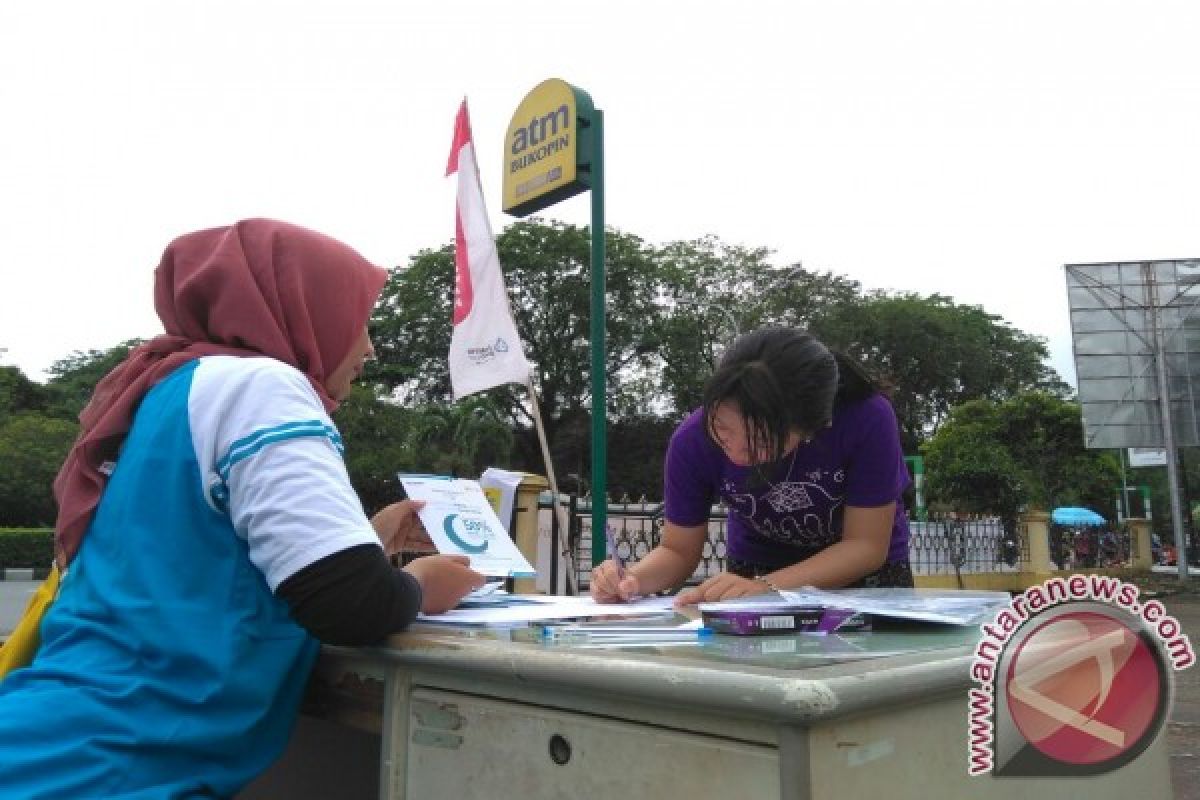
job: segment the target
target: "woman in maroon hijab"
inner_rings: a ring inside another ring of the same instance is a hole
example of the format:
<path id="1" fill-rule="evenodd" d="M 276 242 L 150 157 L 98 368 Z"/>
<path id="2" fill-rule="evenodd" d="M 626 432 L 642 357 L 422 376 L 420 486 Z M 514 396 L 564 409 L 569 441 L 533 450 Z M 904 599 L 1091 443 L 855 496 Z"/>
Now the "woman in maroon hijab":
<path id="1" fill-rule="evenodd" d="M 42 643 L 32 664 L 0 682 L 0 790 L 12 797 L 160 797 L 231 796 L 275 759 L 287 740 L 319 642 L 366 645 L 410 624 L 418 610 L 444 611 L 484 580 L 458 556 L 428 556 L 395 571 L 388 559 L 418 527 L 411 504 L 398 504 L 367 520 L 342 464 L 342 440 L 329 416 L 373 353 L 365 326 L 387 275 L 347 246 L 315 232 L 281 222 L 258 219 L 181 236 L 169 245 L 156 272 L 155 306 L 166 333 L 137 348 L 101 382 L 81 418 L 82 430 L 57 479 L 56 561 L 63 574 L 60 594 L 42 622 Z"/>

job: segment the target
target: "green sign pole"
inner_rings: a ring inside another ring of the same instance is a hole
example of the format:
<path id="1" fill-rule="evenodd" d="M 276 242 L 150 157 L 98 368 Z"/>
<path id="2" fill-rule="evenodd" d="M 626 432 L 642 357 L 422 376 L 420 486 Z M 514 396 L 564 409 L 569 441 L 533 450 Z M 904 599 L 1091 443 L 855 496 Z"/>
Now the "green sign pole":
<path id="1" fill-rule="evenodd" d="M 928 520 L 928 512 L 925 500 L 924 485 L 925 473 L 923 456 L 906 456 L 905 460 L 912 468 L 914 479 L 915 501 L 915 513 L 918 520 L 923 522 Z"/>
<path id="2" fill-rule="evenodd" d="M 592 407 L 592 459 L 591 470 L 592 504 L 591 509 L 592 527 L 592 566 L 600 564 L 606 557 L 607 495 L 607 454 L 606 435 L 607 399 L 605 366 L 606 358 L 606 304 L 603 127 L 603 112 L 597 108 L 592 114 L 591 125 L 592 156 L 591 161 L 591 319 L 590 323 Z"/>
<path id="3" fill-rule="evenodd" d="M 591 190 L 591 316 L 590 325 L 592 412 L 591 512 L 592 520 L 592 561 L 595 566 L 606 558 L 607 499 L 606 304 L 603 136 L 603 112 L 595 108 L 588 93 L 557 78 L 544 81 L 527 94 L 511 118 L 505 144 L 504 211 L 522 217 L 584 191 Z"/>

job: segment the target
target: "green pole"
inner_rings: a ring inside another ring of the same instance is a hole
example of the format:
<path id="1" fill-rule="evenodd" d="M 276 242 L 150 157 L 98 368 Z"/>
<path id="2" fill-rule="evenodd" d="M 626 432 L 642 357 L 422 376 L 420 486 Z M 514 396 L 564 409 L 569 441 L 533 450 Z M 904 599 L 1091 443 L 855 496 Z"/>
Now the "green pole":
<path id="1" fill-rule="evenodd" d="M 924 486 L 925 471 L 923 456 L 906 456 L 904 460 L 912 466 L 914 479 L 915 502 L 916 506 L 914 510 L 919 521 L 927 521 L 928 513 L 925 501 Z"/>
<path id="2" fill-rule="evenodd" d="M 591 476 L 592 500 L 591 512 L 592 526 L 592 564 L 597 566 L 606 558 L 607 492 L 606 468 L 607 462 L 606 429 L 606 308 L 603 134 L 603 112 L 597 108 L 593 114 L 591 181 L 591 320 L 590 324 L 592 405 L 592 453 Z"/>

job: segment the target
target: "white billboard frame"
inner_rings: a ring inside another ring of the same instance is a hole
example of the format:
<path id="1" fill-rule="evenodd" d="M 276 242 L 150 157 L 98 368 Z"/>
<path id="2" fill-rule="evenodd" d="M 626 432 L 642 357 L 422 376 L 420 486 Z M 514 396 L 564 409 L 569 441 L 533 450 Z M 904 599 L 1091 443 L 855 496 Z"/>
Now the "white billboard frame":
<path id="1" fill-rule="evenodd" d="M 1197 401 L 1200 396 L 1200 286 L 1200 258 L 1065 265 L 1079 400 L 1082 412 L 1086 448 L 1162 448 L 1165 452 L 1171 513 L 1180 580 L 1188 580 L 1187 548 L 1179 489 L 1177 446 L 1200 446 Z"/>

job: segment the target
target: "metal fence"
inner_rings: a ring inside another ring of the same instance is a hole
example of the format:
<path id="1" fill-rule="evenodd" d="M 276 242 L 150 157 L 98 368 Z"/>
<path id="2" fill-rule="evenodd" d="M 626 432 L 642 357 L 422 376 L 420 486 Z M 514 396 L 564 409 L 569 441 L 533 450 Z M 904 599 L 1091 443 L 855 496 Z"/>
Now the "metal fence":
<path id="1" fill-rule="evenodd" d="M 1017 572 L 1029 558 L 1028 534 L 1022 524 L 1008 532 L 998 517 L 932 516 L 924 521 L 910 520 L 910 561 L 915 575 L 954 575 L 997 572 Z M 612 528 L 617 552 L 627 563 L 636 563 L 660 542 L 664 522 L 663 503 L 624 497 L 606 506 L 608 525 Z M 590 499 L 572 496 L 562 500 L 568 522 L 571 547 L 579 587 L 585 590 L 590 580 L 592 541 Z M 721 506 L 714 506 L 710 512 L 707 537 L 699 565 L 687 583 L 696 584 L 724 570 L 726 551 L 726 510 Z M 550 532 L 552 552 L 559 552 L 559 527 L 547 500 L 542 503 L 541 527 Z M 552 574 L 551 585 L 559 585 Z"/>
<path id="2" fill-rule="evenodd" d="M 909 556 L 915 575 L 972 574 L 1021 571 L 1021 565 L 1029 561 L 1029 548 L 1028 535 L 1024 525 L 1018 524 L 1008 531 L 1000 519 L 995 517 L 951 515 L 935 515 L 924 521 L 909 520 L 910 536 Z"/>
<path id="3" fill-rule="evenodd" d="M 643 498 L 634 501 L 627 497 L 607 505 L 607 521 L 614 534 L 614 542 L 618 555 L 628 564 L 636 563 L 659 544 L 665 519 L 662 502 L 651 502 Z M 592 543 L 591 504 L 589 498 L 572 496 L 563 501 L 570 530 L 570 549 L 577 572 L 577 585 L 583 589 L 590 583 Z M 709 518 L 708 533 L 699 565 L 687 583 L 696 584 L 724 570 L 726 550 L 725 543 L 725 516 L 723 510 L 715 506 Z M 540 526 L 551 529 L 551 552 L 559 552 L 559 534 L 557 520 L 551 516 L 549 503 L 543 500 Z M 550 581 L 553 586 L 558 584 L 553 569 Z"/>

